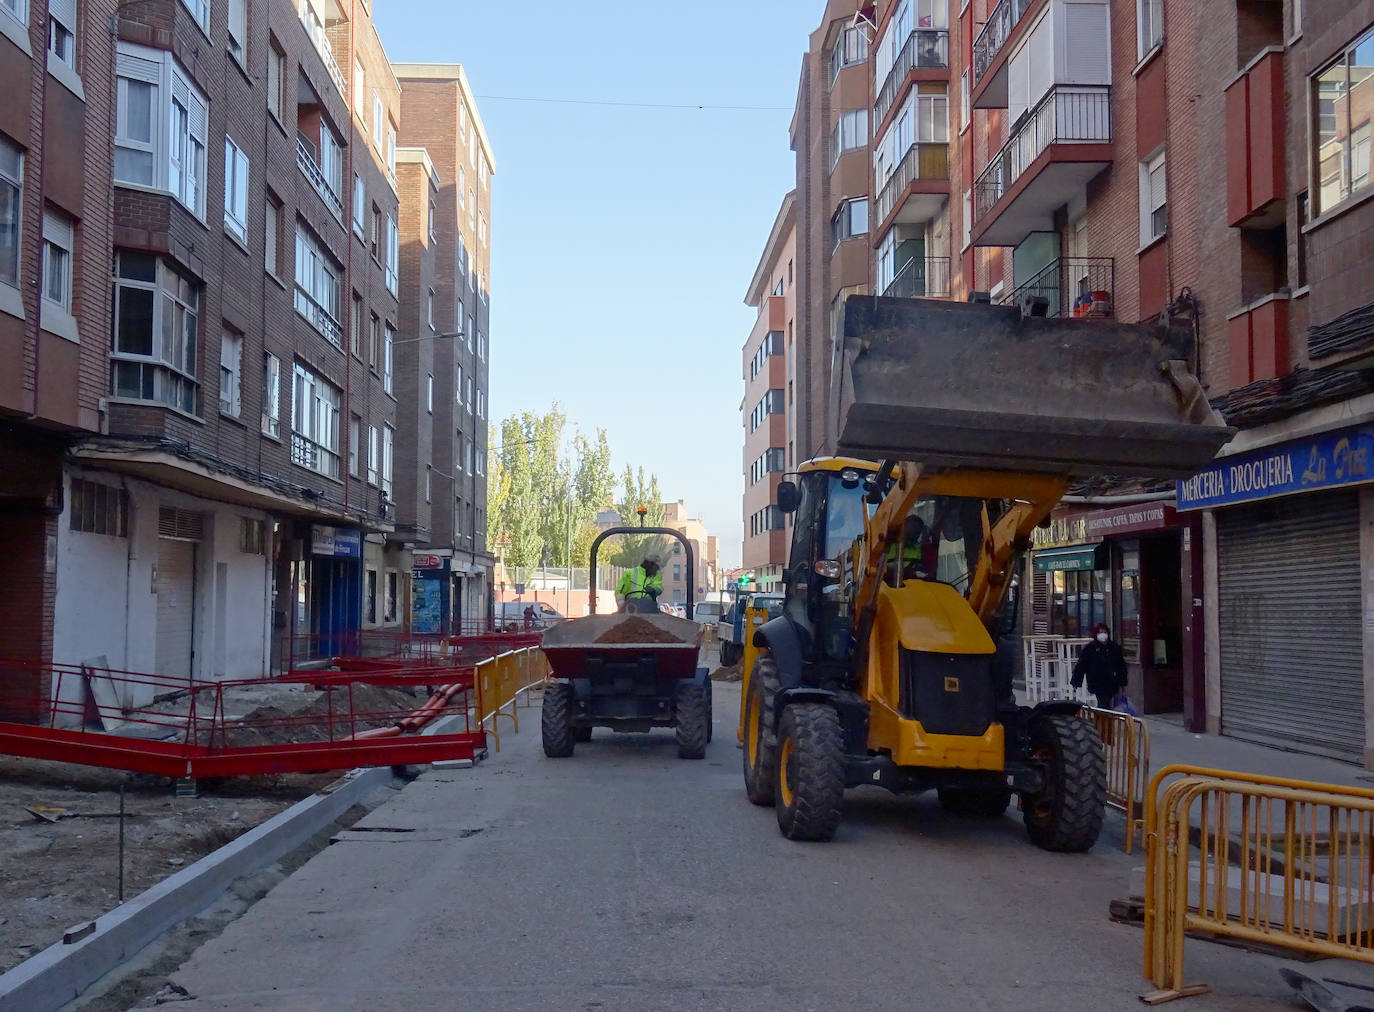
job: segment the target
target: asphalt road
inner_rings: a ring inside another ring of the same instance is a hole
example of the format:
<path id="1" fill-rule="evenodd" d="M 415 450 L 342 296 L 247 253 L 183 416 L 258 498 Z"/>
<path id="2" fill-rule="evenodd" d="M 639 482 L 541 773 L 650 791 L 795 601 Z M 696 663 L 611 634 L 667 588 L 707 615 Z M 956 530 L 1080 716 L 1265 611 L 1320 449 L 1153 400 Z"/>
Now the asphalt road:
<path id="1" fill-rule="evenodd" d="M 521 710 L 521 734 L 503 733 L 502 751 L 473 770 L 430 771 L 293 874 L 171 976 L 195 997 L 177 1010 L 271 1009 L 693 1010 L 697 1009 L 1044 1010 L 1140 1008 L 1142 929 L 1108 921 L 1108 900 L 1126 894 L 1132 859 L 1106 838 L 1088 855 L 1052 855 L 1030 846 L 1015 812 L 991 824 L 959 821 L 943 813 L 933 797 L 897 798 L 870 787 L 849 792 L 839 836 L 830 844 L 793 844 L 778 835 L 772 810 L 750 806 L 743 793 L 734 733 L 739 686 L 717 683 L 715 739 L 704 761 L 678 761 L 671 732 L 617 736 L 601 730 L 570 759 L 548 760 L 540 749 L 537 709 Z M 1210 982 L 1214 993 L 1179 1004 L 1180 1012 L 1307 1008 L 1288 996 L 1272 958 L 1201 942 L 1189 942 L 1188 979 Z"/>

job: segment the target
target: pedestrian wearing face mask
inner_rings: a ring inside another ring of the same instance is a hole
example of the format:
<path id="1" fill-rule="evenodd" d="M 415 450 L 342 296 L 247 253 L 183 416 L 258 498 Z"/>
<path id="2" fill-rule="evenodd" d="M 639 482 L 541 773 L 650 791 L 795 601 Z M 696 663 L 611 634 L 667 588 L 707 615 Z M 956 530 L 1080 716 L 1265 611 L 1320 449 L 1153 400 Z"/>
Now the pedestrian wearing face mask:
<path id="1" fill-rule="evenodd" d="M 1098 624 L 1093 631 L 1093 640 L 1084 647 L 1074 667 L 1071 680 L 1072 687 L 1077 689 L 1086 681 L 1088 690 L 1097 697 L 1099 709 L 1112 709 L 1127 683 L 1127 670 L 1122 646 L 1111 638 L 1109 628 L 1104 624 Z"/>

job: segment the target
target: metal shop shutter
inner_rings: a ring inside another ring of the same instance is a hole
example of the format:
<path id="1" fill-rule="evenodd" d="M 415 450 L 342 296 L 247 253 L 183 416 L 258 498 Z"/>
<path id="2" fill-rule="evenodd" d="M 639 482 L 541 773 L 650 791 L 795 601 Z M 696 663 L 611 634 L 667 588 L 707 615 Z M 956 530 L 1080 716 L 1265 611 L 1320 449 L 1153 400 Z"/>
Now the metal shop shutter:
<path id="1" fill-rule="evenodd" d="M 1354 490 L 1296 496 L 1218 512 L 1222 733 L 1242 739 L 1362 763 L 1365 743 L 1358 494 Z"/>

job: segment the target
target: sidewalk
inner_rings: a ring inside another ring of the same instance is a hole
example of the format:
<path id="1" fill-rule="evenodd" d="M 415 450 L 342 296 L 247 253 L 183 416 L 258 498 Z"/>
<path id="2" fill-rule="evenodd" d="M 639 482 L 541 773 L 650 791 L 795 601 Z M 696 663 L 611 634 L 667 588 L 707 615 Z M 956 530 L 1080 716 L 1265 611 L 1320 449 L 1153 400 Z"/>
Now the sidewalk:
<path id="1" fill-rule="evenodd" d="M 1151 775 L 1169 764 L 1187 764 L 1225 770 L 1290 778 L 1374 790 L 1374 770 L 1330 759 L 1272 748 L 1218 735 L 1194 734 L 1167 720 L 1147 716 L 1145 720 L 1149 728 L 1151 752 Z"/>

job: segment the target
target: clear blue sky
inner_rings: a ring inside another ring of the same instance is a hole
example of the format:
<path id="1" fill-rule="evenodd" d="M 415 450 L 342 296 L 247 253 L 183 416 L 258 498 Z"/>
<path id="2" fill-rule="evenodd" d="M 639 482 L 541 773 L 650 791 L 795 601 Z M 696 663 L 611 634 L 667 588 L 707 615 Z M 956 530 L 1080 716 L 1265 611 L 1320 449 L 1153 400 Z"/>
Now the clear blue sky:
<path id="1" fill-rule="evenodd" d="M 619 466 L 629 462 L 657 472 L 665 499 L 682 499 L 719 537 L 724 562 L 738 565 L 742 530 L 741 348 L 756 317 L 742 300 L 782 197 L 794 185 L 795 161 L 787 135 L 807 35 L 821 18 L 822 0 L 698 0 L 690 4 L 611 5 L 545 0 L 516 5 L 465 0 L 375 0 L 376 24 L 391 60 L 463 63 L 497 159 L 492 218 L 491 418 L 545 409 L 556 400 L 583 431 L 605 427 Z M 497 100 L 494 96 L 672 104 L 776 107 L 772 112 L 643 108 Z"/>

